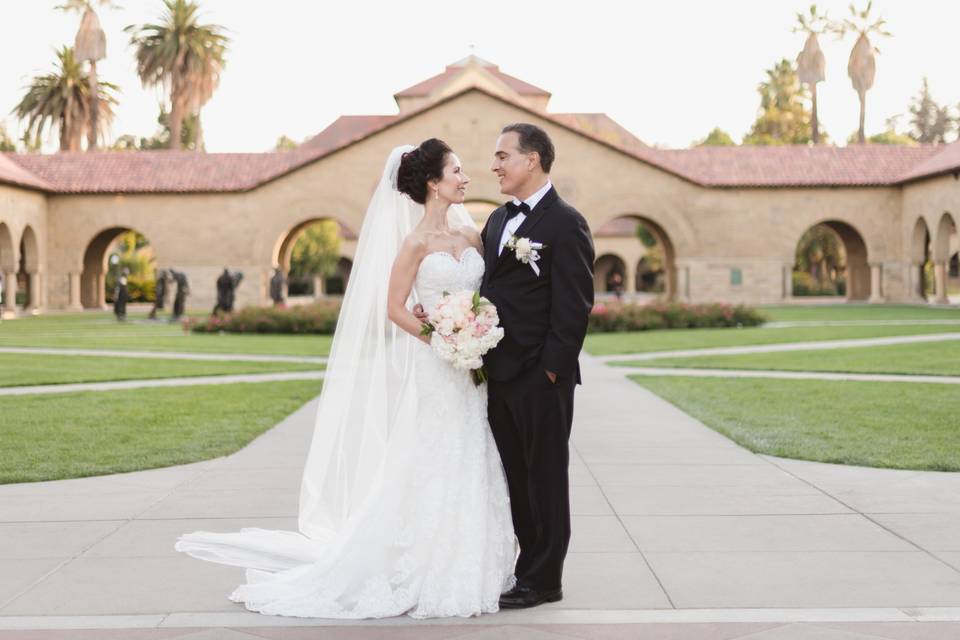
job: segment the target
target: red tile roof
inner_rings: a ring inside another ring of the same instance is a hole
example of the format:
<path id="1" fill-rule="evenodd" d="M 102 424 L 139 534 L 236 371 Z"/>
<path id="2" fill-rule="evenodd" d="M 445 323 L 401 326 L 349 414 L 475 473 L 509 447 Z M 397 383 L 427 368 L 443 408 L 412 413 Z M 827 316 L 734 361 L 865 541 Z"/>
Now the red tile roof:
<path id="1" fill-rule="evenodd" d="M 450 101 L 470 91 L 477 91 L 575 132 L 691 182 L 708 187 L 886 186 L 960 169 L 960 144 L 907 146 L 872 145 L 841 147 L 818 146 L 708 147 L 680 150 L 667 150 L 648 147 L 603 114 L 547 114 L 473 86 L 439 102 Z M 403 116 L 343 116 L 295 150 L 282 152 L 205 154 L 187 151 L 164 151 L 28 154 L 0 153 L 0 181 L 61 193 L 208 192 L 247 191 L 436 106 L 434 102 Z"/>

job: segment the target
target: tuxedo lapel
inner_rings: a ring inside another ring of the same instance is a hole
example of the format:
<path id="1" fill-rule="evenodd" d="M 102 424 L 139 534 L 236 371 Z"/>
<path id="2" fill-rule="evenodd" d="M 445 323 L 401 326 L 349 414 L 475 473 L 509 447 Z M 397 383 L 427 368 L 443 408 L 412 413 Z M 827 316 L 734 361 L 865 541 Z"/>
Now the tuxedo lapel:
<path id="1" fill-rule="evenodd" d="M 502 207 L 494 211 L 487 225 L 487 236 L 484 240 L 485 244 L 484 248 L 485 272 L 484 278 L 489 279 L 498 261 L 498 257 L 499 243 L 505 223 L 506 210 Z"/>

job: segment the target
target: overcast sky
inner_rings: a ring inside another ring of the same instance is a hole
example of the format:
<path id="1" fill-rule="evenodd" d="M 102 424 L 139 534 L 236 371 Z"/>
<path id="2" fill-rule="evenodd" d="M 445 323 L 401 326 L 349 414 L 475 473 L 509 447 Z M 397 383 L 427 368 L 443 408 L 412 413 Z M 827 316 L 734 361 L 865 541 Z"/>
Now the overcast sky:
<path id="1" fill-rule="evenodd" d="M 266 151 L 283 133 L 299 141 L 318 132 L 341 114 L 396 114 L 393 93 L 442 71 L 444 67 L 473 51 L 504 71 L 552 92 L 551 112 L 605 112 L 649 144 L 683 148 L 718 125 L 739 140 L 754 120 L 758 105 L 756 86 L 777 59 L 796 56 L 804 37 L 791 32 L 796 13 L 809 3 L 780 0 L 554 0 L 417 1 L 201 0 L 202 20 L 227 27 L 232 42 L 221 86 L 202 114 L 208 151 Z M 939 0 L 875 0 L 874 12 L 886 18 L 894 37 L 875 41 L 880 49 L 876 85 L 867 98 L 867 133 L 880 132 L 887 117 L 903 112 L 926 74 L 938 102 L 960 103 L 960 37 L 960 2 Z M 0 114 L 9 114 L 31 78 L 52 68 L 55 47 L 72 42 L 80 17 L 53 10 L 59 0 L 0 0 Z M 108 58 L 99 65 L 101 77 L 123 88 L 112 134 L 152 135 L 155 130 L 160 95 L 139 85 L 124 25 L 156 21 L 163 8 L 161 0 L 119 0 L 122 10 L 99 10 L 108 41 Z M 858 102 L 845 71 L 852 40 L 848 40 L 821 39 L 827 59 L 827 81 L 819 86 L 821 122 L 833 139 L 842 143 L 857 126 Z M 847 1 L 818 2 L 833 18 L 847 14 Z M 19 135 L 20 125 L 8 115 L 4 117 L 10 135 Z"/>

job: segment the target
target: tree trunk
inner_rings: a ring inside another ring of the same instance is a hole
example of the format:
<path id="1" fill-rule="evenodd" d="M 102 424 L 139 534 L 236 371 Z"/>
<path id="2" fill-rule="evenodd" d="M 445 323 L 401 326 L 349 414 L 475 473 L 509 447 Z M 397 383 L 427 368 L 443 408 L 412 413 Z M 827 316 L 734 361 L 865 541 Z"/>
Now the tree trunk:
<path id="1" fill-rule="evenodd" d="M 87 134 L 87 151 L 96 151 L 97 147 L 99 104 L 99 96 L 96 60 L 90 60 L 89 89 L 90 87 L 90 105 L 89 103 L 90 115 L 89 128 Z"/>
<path id="2" fill-rule="evenodd" d="M 195 147 L 195 151 L 200 152 L 205 151 L 202 123 L 199 109 L 196 115 L 194 141 Z"/>
<path id="3" fill-rule="evenodd" d="M 817 83 L 815 82 L 811 84 L 812 110 L 812 140 L 815 145 L 820 143 L 817 102 Z"/>
<path id="4" fill-rule="evenodd" d="M 174 96 L 171 102 L 170 125 L 170 134 L 169 149 L 174 150 L 181 150 L 182 122 L 183 124 L 184 111 L 177 96 Z"/>
<path id="5" fill-rule="evenodd" d="M 864 131 L 865 123 L 865 91 L 858 92 L 860 103 L 859 125 L 858 134 L 858 142 L 861 144 L 865 144 L 865 129 Z"/>

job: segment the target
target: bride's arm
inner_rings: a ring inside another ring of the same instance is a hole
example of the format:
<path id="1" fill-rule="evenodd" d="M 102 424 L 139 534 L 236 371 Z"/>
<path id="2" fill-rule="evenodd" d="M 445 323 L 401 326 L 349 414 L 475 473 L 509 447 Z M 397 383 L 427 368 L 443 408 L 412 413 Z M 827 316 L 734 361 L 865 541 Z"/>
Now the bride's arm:
<path id="1" fill-rule="evenodd" d="M 423 325 L 405 305 L 413 286 L 419 264 L 423 257 L 425 246 L 423 242 L 413 237 L 408 237 L 399 250 L 391 270 L 388 289 L 387 312 L 389 319 L 409 334 L 429 344 L 429 337 L 419 335 Z"/>

